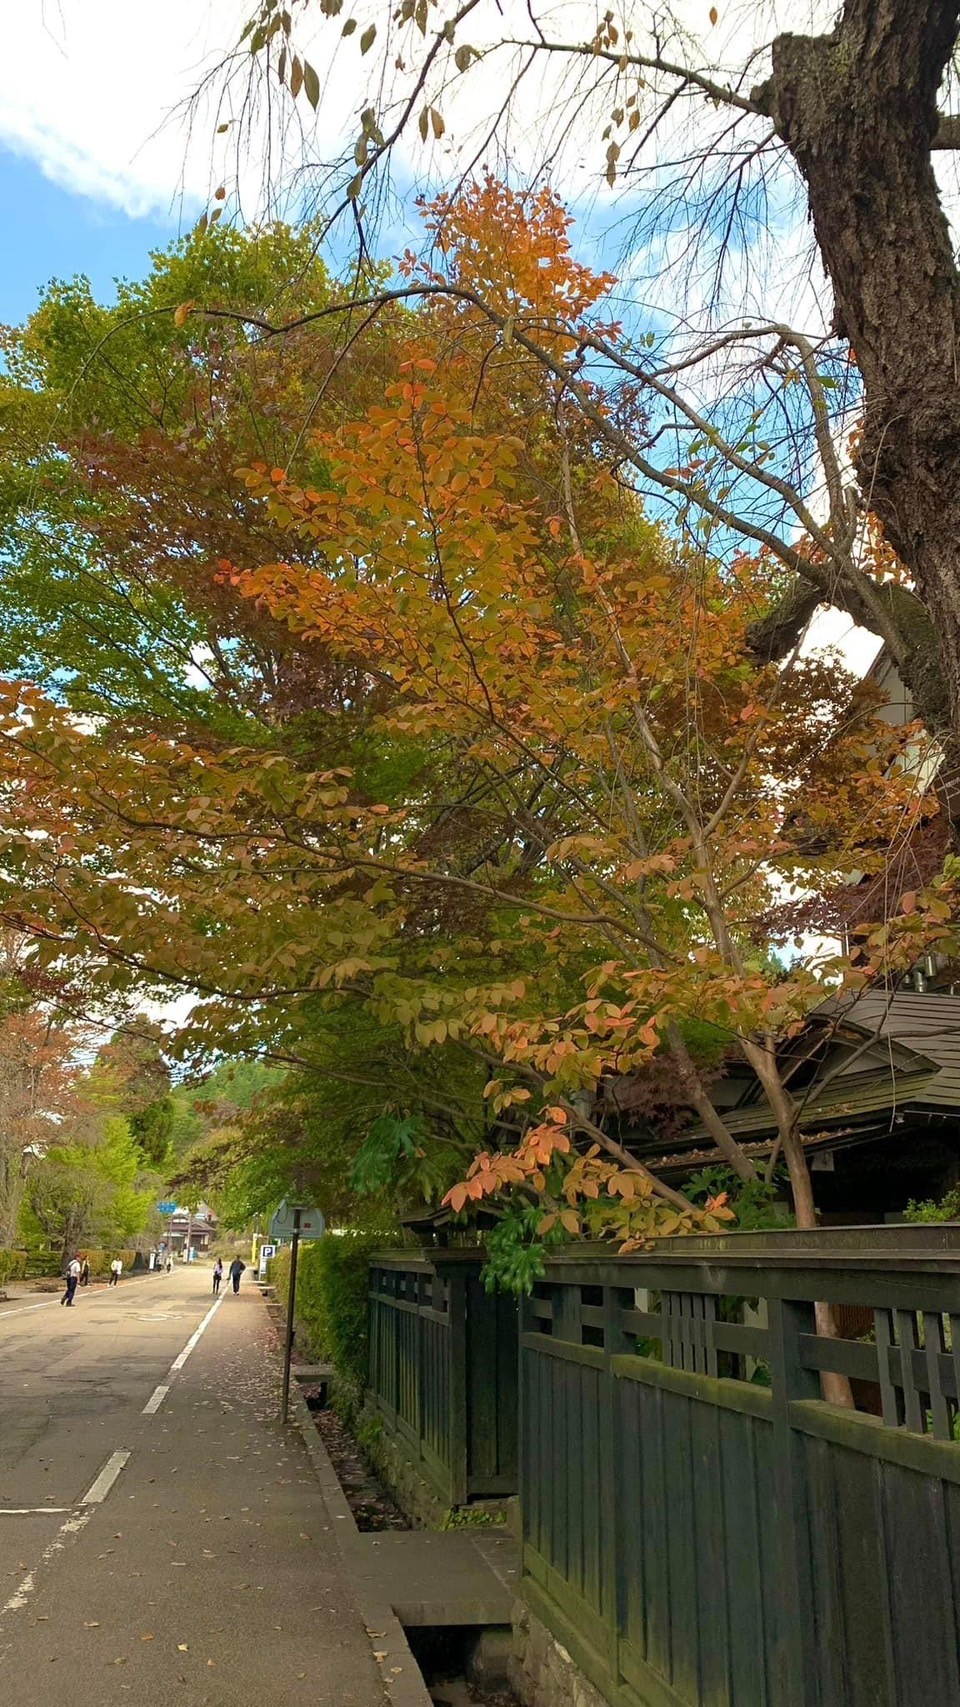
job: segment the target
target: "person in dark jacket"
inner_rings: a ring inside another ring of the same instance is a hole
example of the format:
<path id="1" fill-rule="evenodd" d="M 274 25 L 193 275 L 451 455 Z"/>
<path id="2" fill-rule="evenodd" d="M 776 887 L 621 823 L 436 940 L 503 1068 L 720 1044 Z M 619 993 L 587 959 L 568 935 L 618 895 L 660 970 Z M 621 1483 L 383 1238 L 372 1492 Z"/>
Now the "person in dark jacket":
<path id="1" fill-rule="evenodd" d="M 235 1257 L 229 1268 L 229 1273 L 232 1283 L 234 1294 L 238 1293 L 239 1289 L 241 1276 L 244 1271 L 246 1266 L 239 1257 Z"/>
<path id="2" fill-rule="evenodd" d="M 66 1287 L 64 1294 L 61 1300 L 61 1305 L 72 1306 L 74 1302 L 74 1296 L 81 1276 L 81 1262 L 79 1256 L 75 1255 L 68 1264 L 65 1277 Z"/>

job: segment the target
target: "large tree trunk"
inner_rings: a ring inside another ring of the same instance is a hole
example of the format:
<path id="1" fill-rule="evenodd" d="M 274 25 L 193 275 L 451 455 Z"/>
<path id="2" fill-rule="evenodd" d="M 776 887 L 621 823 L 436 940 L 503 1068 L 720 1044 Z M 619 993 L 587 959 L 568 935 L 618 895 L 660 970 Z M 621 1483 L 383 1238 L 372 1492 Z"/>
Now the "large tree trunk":
<path id="1" fill-rule="evenodd" d="M 909 645 L 900 666 L 924 721 L 960 753 L 960 403 L 958 334 L 960 281 L 931 163 L 931 146 L 938 126 L 937 95 L 958 34 L 959 0 L 848 0 L 833 35 L 821 38 L 784 35 L 774 43 L 772 78 L 757 94 L 804 175 L 817 241 L 835 293 L 837 331 L 850 341 L 865 384 L 865 422 L 857 469 L 865 500 L 882 522 L 888 538 L 910 571 L 933 623 L 938 655 L 930 657 L 929 630 Z"/>

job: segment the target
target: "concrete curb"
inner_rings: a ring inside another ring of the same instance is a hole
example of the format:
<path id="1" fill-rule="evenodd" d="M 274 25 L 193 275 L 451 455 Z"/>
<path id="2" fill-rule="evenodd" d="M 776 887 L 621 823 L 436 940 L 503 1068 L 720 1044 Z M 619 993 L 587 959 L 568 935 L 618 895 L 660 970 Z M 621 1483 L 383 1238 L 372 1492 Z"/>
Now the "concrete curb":
<path id="1" fill-rule="evenodd" d="M 434 1707 L 402 1627 L 390 1604 L 382 1600 L 368 1575 L 368 1562 L 365 1544 L 297 1380 L 291 1380 L 290 1413 L 292 1426 L 297 1426 L 316 1475 L 333 1534 L 371 1645 L 390 1707 Z"/>

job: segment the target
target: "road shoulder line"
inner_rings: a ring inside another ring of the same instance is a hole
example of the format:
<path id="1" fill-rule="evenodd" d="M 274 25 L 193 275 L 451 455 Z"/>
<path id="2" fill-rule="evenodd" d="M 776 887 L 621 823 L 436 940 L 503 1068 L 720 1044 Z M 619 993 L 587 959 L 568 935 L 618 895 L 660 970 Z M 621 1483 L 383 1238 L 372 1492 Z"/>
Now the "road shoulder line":
<path id="1" fill-rule="evenodd" d="M 109 1493 L 114 1483 L 131 1456 L 131 1450 L 117 1450 L 110 1456 L 86 1493 L 79 1502 L 82 1507 L 102 1503 Z"/>
<path id="2" fill-rule="evenodd" d="M 213 1304 L 183 1349 L 170 1366 L 169 1374 L 172 1375 L 180 1371 L 216 1313 L 225 1300 L 221 1295 Z"/>

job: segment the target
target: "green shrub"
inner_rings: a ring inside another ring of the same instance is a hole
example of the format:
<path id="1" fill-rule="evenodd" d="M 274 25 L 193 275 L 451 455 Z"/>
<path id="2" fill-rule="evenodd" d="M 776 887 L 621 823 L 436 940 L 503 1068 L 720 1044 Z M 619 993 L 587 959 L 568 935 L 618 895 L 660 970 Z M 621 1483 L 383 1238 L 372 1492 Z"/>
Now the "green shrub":
<path id="1" fill-rule="evenodd" d="M 0 1285 L 8 1281 L 19 1280 L 25 1278 L 27 1267 L 27 1252 L 20 1250 L 0 1249 Z"/>
<path id="2" fill-rule="evenodd" d="M 955 1186 L 950 1188 L 940 1200 L 909 1201 L 904 1214 L 904 1220 L 910 1223 L 941 1223 L 960 1219 L 960 1186 Z"/>
<path id="3" fill-rule="evenodd" d="M 384 1234 L 347 1233 L 329 1235 L 300 1247 L 295 1315 L 301 1347 L 308 1355 L 329 1361 L 346 1382 L 361 1389 L 366 1385 L 368 1349 L 367 1310 L 368 1277 L 371 1254 L 385 1245 Z M 280 1300 L 285 1303 L 289 1282 L 290 1249 L 285 1246 L 269 1264 L 269 1278 L 277 1287 Z"/>
<path id="4" fill-rule="evenodd" d="M 136 1252 L 129 1249 L 96 1249 L 88 1250 L 84 1249 L 84 1253 L 88 1263 L 91 1278 L 101 1278 L 109 1273 L 110 1264 L 116 1255 L 122 1260 L 125 1274 L 131 1269 L 135 1260 Z"/>

